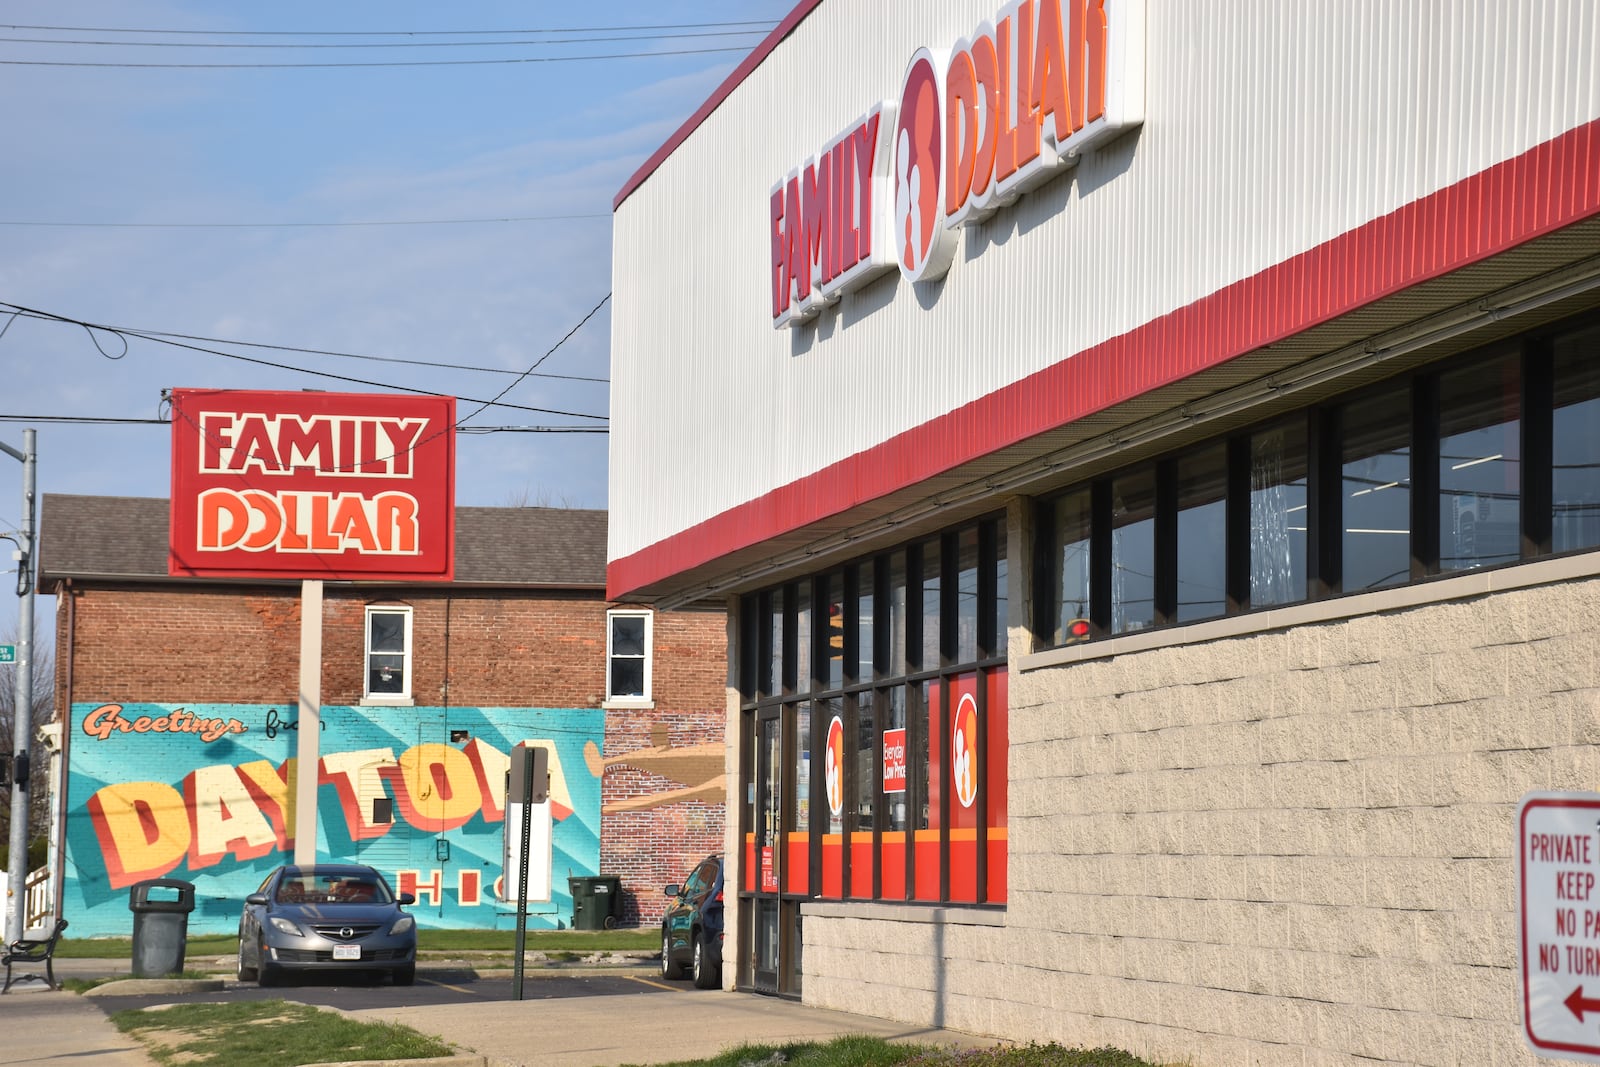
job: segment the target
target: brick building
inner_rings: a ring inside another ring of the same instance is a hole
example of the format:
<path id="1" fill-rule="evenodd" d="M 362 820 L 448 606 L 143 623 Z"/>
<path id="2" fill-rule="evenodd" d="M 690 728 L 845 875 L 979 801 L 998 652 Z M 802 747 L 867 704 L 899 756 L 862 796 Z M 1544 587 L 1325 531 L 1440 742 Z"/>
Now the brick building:
<path id="1" fill-rule="evenodd" d="M 552 749 L 551 901 L 530 906 L 530 923 L 551 928 L 571 920 L 568 875 L 617 874 L 623 881 L 626 924 L 655 922 L 664 904 L 660 889 L 722 843 L 725 622 L 721 613 L 659 613 L 604 599 L 605 511 L 466 507 L 457 509 L 455 580 L 441 583 L 328 582 L 323 599 L 318 855 L 372 863 L 419 899 L 418 916 L 434 926 L 491 927 L 515 923 L 515 906 L 497 898 L 509 750 L 520 741 L 542 742 Z M 292 780 L 295 757 L 301 602 L 298 582 L 191 580 L 167 575 L 169 502 L 156 499 L 46 495 L 42 507 L 40 588 L 60 596 L 55 652 L 66 783 L 57 799 L 57 898 L 83 934 L 127 932 L 127 886 L 149 877 L 193 880 L 198 904 L 191 930 L 231 931 L 240 899 L 273 867 L 293 857 Z"/>

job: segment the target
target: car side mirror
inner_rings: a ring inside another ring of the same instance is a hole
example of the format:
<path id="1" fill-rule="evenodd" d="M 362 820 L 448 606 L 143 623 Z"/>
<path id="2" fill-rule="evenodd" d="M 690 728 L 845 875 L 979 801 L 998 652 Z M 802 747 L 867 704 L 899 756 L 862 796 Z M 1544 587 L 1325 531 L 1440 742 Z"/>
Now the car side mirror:
<path id="1" fill-rule="evenodd" d="M 405 893 L 400 893 L 397 898 L 398 903 L 402 906 L 414 904 L 416 900 L 415 894 L 407 892 Z"/>
<path id="2" fill-rule="evenodd" d="M 251 905 L 265 905 L 269 903 L 270 899 L 265 893 L 250 893 L 246 898 L 245 903 Z"/>
<path id="3" fill-rule="evenodd" d="M 665 886 L 663 890 L 664 896 L 677 896 L 681 895 L 682 889 L 681 884 L 673 883 Z"/>

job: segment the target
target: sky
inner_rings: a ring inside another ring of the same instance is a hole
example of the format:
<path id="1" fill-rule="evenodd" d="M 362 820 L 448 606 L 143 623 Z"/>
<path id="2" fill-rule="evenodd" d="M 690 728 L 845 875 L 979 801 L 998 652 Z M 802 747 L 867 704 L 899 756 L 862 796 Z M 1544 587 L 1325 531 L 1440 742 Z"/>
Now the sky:
<path id="1" fill-rule="evenodd" d="M 170 426 L 62 422 L 66 419 L 161 420 L 164 388 L 217 388 L 386 392 L 405 388 L 458 396 L 457 505 L 606 507 L 607 435 L 503 428 L 606 426 L 612 200 L 623 184 L 793 6 L 793 0 L 627 0 L 577 5 L 486 0 L 454 5 L 393 0 L 239 2 L 135 0 L 0 0 L 0 97 L 7 101 L 0 206 L 0 440 L 21 450 L 26 427 L 36 429 L 38 492 L 167 497 L 170 477 Z M 0 533 L 21 524 L 22 465 L 0 453 Z M 196 337 L 177 346 L 80 324 Z M 264 67 L 260 64 L 427 64 L 423 66 Z M 690 54 L 582 59 L 570 57 L 694 51 Z M 132 64 L 227 64 L 181 69 Z M 501 407 L 479 407 L 508 388 Z"/>

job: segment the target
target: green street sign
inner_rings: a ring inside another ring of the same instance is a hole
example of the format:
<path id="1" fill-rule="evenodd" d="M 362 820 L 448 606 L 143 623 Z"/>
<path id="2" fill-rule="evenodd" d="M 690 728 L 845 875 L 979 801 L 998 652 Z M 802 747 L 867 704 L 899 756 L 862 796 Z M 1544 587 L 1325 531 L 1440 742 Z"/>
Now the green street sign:
<path id="1" fill-rule="evenodd" d="M 10 644 L 0 645 L 0 663 L 15 663 L 15 646 Z"/>

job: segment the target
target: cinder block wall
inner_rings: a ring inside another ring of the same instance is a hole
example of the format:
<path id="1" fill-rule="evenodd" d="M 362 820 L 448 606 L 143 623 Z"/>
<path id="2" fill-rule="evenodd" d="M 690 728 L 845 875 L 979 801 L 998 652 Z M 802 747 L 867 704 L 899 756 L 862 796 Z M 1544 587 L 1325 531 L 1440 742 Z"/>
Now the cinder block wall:
<path id="1" fill-rule="evenodd" d="M 826 905 L 805 917 L 805 1002 L 1016 1038 L 1122 1046 L 1157 1061 L 1200 1065 L 1366 1063 L 1533 1064 L 1521 1037 L 1516 954 L 1515 805 L 1528 790 L 1600 789 L 1600 581 L 1590 577 L 1014 672 L 1010 685 L 1010 899 L 996 928 L 940 921 L 937 912 Z M 1422 587 L 1391 595 L 1397 603 L 1427 598 Z"/>
<path id="2" fill-rule="evenodd" d="M 330 586 L 324 592 L 322 704 L 359 706 L 364 666 L 364 608 L 369 604 L 396 604 L 413 608 L 413 696 L 418 706 L 600 708 L 605 700 L 607 609 L 615 608 L 595 592 L 351 588 Z M 95 701 L 149 702 L 176 705 L 210 703 L 280 704 L 290 712 L 297 706 L 300 612 L 298 586 L 153 585 L 76 585 L 68 594 L 76 641 L 69 649 L 68 604 L 61 605 L 56 646 L 57 692 Z M 624 923 L 655 924 L 664 910 L 663 884 L 681 880 L 694 863 L 722 846 L 725 788 L 624 815 L 603 814 L 607 806 L 630 797 L 702 785 L 619 765 L 605 770 L 602 782 L 601 872 L 621 876 L 626 901 Z M 727 659 L 724 617 L 719 613 L 656 613 L 653 623 L 653 707 L 606 710 L 605 757 L 651 746 L 662 733 L 673 747 L 723 743 Z M 385 717 L 404 715 L 404 709 L 383 708 Z"/>

